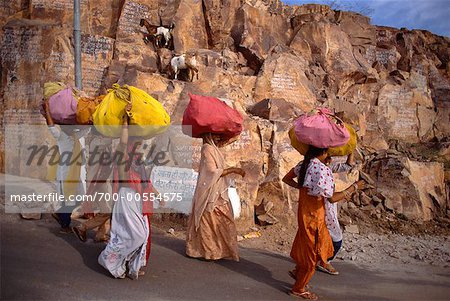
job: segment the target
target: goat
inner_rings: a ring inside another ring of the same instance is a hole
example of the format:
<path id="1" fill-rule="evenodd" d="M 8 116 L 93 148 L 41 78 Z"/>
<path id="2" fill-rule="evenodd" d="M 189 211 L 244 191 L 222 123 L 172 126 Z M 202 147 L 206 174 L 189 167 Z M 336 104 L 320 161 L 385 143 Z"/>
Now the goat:
<path id="1" fill-rule="evenodd" d="M 197 65 L 196 54 L 191 55 L 183 54 L 182 55 L 174 56 L 171 60 L 170 64 L 174 75 L 174 79 L 177 79 L 180 71 L 181 70 L 187 69 L 188 71 L 188 76 L 191 78 L 189 79 L 192 83 L 195 74 L 197 78 L 198 81 L 198 70 Z"/>
<path id="2" fill-rule="evenodd" d="M 141 27 L 145 26 L 148 32 L 149 33 L 144 36 L 144 41 L 147 45 L 152 39 L 154 42 L 155 47 L 160 47 L 162 43 L 161 42 L 161 41 L 163 37 L 165 41 L 164 46 L 166 47 L 168 46 L 170 41 L 171 41 L 173 28 L 176 26 L 172 23 L 173 24 L 169 27 L 165 27 L 161 25 L 158 26 L 150 24 L 147 20 L 143 19 L 140 20 L 140 25 Z"/>
<path id="3" fill-rule="evenodd" d="M 170 42 L 172 39 L 172 32 L 175 26 L 173 22 L 169 28 L 161 26 L 157 28 L 156 36 L 160 36 L 164 37 L 165 42 L 164 46 L 167 48 L 168 47 Z"/>
<path id="4" fill-rule="evenodd" d="M 140 25 L 141 27 L 145 26 L 148 32 L 148 34 L 145 34 L 144 38 L 144 42 L 147 44 L 153 38 L 150 36 L 154 36 L 157 32 L 158 26 L 150 24 L 147 20 L 143 19 L 140 20 Z"/>

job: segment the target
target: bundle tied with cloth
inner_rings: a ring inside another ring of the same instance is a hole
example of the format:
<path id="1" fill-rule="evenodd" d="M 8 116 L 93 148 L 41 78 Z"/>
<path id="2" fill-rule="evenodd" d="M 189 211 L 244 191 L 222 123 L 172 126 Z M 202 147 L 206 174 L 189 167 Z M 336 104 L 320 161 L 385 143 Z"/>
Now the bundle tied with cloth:
<path id="1" fill-rule="evenodd" d="M 350 154 L 355 150 L 357 142 L 357 136 L 355 130 L 349 125 L 333 114 L 329 109 L 323 108 L 318 108 L 307 114 L 302 115 L 294 121 L 294 125 L 289 131 L 289 135 L 292 146 L 304 156 L 308 150 L 310 144 L 318 148 L 328 148 L 328 154 L 331 156 L 345 156 Z"/>
<path id="2" fill-rule="evenodd" d="M 98 106 L 93 114 L 93 124 L 100 133 L 106 136 L 115 138 L 120 137 L 124 114 L 128 114 L 130 121 L 130 135 L 146 138 L 150 138 L 165 131 L 170 124 L 170 118 L 161 103 L 142 90 L 132 86 L 114 84 Z M 127 112 L 125 109 L 128 103 L 132 103 L 131 110 Z"/>
<path id="3" fill-rule="evenodd" d="M 43 97 L 45 101 L 48 101 L 49 110 L 53 121 L 57 124 L 64 126 L 77 124 L 76 115 L 78 103 L 78 99 L 81 93 L 76 89 L 61 82 L 45 82 L 43 89 Z M 78 132 L 73 131 L 71 135 L 74 143 L 72 153 L 76 155 L 76 160 L 69 167 L 64 180 L 64 188 L 63 192 L 66 198 L 77 193 L 79 182 L 80 169 L 83 164 L 83 157 L 77 155 L 81 153 L 82 148 L 77 135 Z M 56 180 L 58 164 L 49 164 L 47 171 L 47 180 L 52 181 Z M 56 162 L 60 162 L 60 152 L 59 148 L 53 161 Z"/>
<path id="4" fill-rule="evenodd" d="M 79 91 L 72 87 L 61 82 L 45 82 L 44 85 L 44 100 L 48 101 L 49 108 L 51 117 L 56 124 L 68 125 L 72 125 L 77 124 L 76 118 L 76 114 L 78 102 Z M 42 110 L 41 113 L 45 113 Z"/>
<path id="5" fill-rule="evenodd" d="M 54 122 L 58 124 L 71 125 L 89 125 L 93 123 L 92 115 L 104 98 L 104 95 L 93 97 L 82 96 L 83 93 L 74 88 L 61 82 L 46 82 L 44 85 L 44 99 L 49 101 L 50 113 Z"/>
<path id="6" fill-rule="evenodd" d="M 211 194 L 214 192 L 227 190 L 226 196 L 231 202 L 234 218 L 238 218 L 241 208 L 239 196 L 234 186 L 220 178 L 222 173 L 225 168 L 225 159 L 213 140 L 212 135 L 219 135 L 222 141 L 230 141 L 235 139 L 239 136 L 243 129 L 243 117 L 237 110 L 231 107 L 223 101 L 214 97 L 198 95 L 189 93 L 190 101 L 183 114 L 182 129 L 184 134 L 188 135 L 195 138 L 203 138 L 206 143 L 212 146 L 214 150 L 213 154 L 217 167 L 213 171 L 207 168 L 208 164 L 200 165 L 199 176 L 198 183 L 208 183 L 208 185 L 196 188 L 194 197 L 195 199 L 193 211 L 196 227 L 198 227 L 200 218 L 208 203 L 213 203 L 216 197 Z"/>

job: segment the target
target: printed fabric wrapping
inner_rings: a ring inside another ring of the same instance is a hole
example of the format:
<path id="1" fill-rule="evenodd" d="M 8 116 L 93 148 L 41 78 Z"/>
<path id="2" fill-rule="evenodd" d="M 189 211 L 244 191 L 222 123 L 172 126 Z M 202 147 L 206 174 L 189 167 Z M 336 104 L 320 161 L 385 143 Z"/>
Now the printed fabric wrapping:
<path id="1" fill-rule="evenodd" d="M 314 110 L 308 114 L 305 114 L 299 117 L 294 123 L 294 129 L 296 137 L 300 142 L 320 148 L 329 148 L 343 146 L 350 140 L 350 133 L 344 125 L 343 121 L 334 115 L 333 115 L 331 111 L 325 108 L 320 108 Z"/>

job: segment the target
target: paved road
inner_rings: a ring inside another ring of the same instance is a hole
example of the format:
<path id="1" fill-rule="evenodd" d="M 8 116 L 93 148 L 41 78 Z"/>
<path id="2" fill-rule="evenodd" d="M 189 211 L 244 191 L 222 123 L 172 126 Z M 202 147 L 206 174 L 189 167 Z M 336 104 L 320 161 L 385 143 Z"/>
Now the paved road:
<path id="1" fill-rule="evenodd" d="M 134 281 L 129 279 L 113 279 L 97 262 L 97 257 L 104 245 L 91 242 L 83 244 L 73 236 L 59 234 L 53 221 L 48 217 L 39 221 L 29 221 L 21 220 L 15 215 L 6 215 L 2 213 L 1 218 L 1 300 L 91 300 L 95 299 L 110 300 L 294 300 L 285 293 L 293 282 L 286 273 L 293 265 L 288 257 L 263 251 L 242 249 L 240 262 L 221 261 L 216 263 L 191 259 L 184 256 L 184 242 L 168 236 L 161 232 L 155 231 L 152 246 L 151 262 L 144 277 Z M 335 264 L 342 274 L 338 276 L 331 276 L 320 273 L 316 273 L 311 284 L 322 300 L 450 300 L 450 269 L 438 269 L 429 267 L 415 268 L 409 273 L 395 267 L 390 267 L 390 272 L 368 271 L 350 263 L 339 262 Z"/>

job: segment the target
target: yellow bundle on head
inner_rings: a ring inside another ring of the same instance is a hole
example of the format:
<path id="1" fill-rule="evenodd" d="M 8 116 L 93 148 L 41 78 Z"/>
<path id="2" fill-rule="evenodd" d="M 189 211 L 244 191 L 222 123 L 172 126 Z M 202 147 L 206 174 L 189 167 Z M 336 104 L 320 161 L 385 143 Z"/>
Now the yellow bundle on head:
<path id="1" fill-rule="evenodd" d="M 130 119 L 130 130 L 129 134 L 132 136 L 139 136 L 148 138 L 165 131 L 170 124 L 170 117 L 159 102 L 145 92 L 135 87 L 126 85 L 121 87 L 117 84 L 114 84 L 112 89 L 108 90 L 108 93 L 97 108 L 93 115 L 94 124 L 99 132 L 110 137 L 119 137 L 121 133 L 121 126 L 123 122 L 124 115 L 127 113 L 125 109 L 129 101 L 132 104 L 130 112 L 128 112 Z"/>
<path id="2" fill-rule="evenodd" d="M 130 97 L 132 104 L 132 108 L 129 114 L 130 118 L 130 125 L 133 125 L 130 129 L 130 136 L 140 136 L 149 138 L 165 131 L 170 124 L 170 117 L 160 102 L 159 102 L 144 91 L 135 87 L 126 85 L 122 86 L 130 91 Z"/>
<path id="3" fill-rule="evenodd" d="M 357 136 L 355 130 L 349 125 L 345 122 L 345 126 L 348 130 L 350 134 L 350 138 L 348 142 L 344 145 L 339 147 L 329 148 L 327 153 L 331 156 L 345 156 L 351 154 L 355 150 L 357 143 Z M 294 127 L 289 130 L 289 135 L 292 146 L 299 152 L 304 156 L 308 150 L 309 145 L 306 144 L 299 141 L 298 140 L 295 134 Z"/>
<path id="4" fill-rule="evenodd" d="M 97 108 L 93 114 L 93 122 L 97 130 L 102 134 L 109 137 L 120 137 L 121 131 L 121 126 L 123 123 L 123 118 L 126 113 L 125 109 L 129 101 L 129 93 L 128 89 L 121 88 L 118 84 L 114 84 L 112 88 L 113 89 L 109 89 L 107 94 Z"/>

